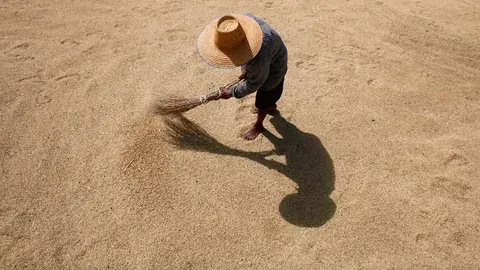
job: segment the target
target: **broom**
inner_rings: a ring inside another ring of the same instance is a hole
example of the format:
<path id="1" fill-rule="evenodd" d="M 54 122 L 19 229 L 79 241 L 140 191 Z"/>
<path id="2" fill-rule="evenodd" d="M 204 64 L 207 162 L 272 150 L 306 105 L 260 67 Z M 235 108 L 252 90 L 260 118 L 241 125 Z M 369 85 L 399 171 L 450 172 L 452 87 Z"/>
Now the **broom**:
<path id="1" fill-rule="evenodd" d="M 172 96 L 161 99 L 156 102 L 153 106 L 153 113 L 164 116 L 169 115 L 183 113 L 210 101 L 219 99 L 220 93 L 221 95 L 221 90 L 218 90 L 209 94 L 200 96 L 199 98 L 184 98 Z M 223 87 L 229 88 L 239 83 L 242 79 L 238 79 L 231 82 Z"/>

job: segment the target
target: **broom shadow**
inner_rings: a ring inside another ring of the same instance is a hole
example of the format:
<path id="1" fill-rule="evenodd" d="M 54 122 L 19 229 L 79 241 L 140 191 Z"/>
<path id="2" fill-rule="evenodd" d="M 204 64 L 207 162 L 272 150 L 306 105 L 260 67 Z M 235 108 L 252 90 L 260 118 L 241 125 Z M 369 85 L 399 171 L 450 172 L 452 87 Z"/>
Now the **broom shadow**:
<path id="1" fill-rule="evenodd" d="M 333 161 L 319 139 L 312 134 L 302 132 L 294 125 L 281 116 L 278 111 L 272 114 L 270 121 L 282 138 L 276 136 L 267 130 L 263 132 L 264 136 L 271 141 L 275 148 L 274 150 L 262 152 L 249 152 L 231 148 L 219 142 L 198 125 L 181 115 L 165 119 L 165 124 L 169 142 L 180 149 L 212 153 L 222 155 L 236 156 L 249 159 L 281 173 L 298 184 L 297 192 L 286 196 L 280 204 L 279 211 L 283 218 L 292 224 L 303 227 L 319 227 L 325 224 L 335 213 L 336 205 L 330 196 L 334 189 L 335 175 Z M 286 156 L 286 164 L 266 159 L 266 157 L 274 154 Z"/>

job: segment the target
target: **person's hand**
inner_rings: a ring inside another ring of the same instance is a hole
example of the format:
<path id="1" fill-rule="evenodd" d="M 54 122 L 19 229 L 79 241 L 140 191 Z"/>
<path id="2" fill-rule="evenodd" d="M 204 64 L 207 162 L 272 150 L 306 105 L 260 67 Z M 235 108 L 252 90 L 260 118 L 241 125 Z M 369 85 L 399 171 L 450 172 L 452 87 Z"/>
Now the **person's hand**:
<path id="1" fill-rule="evenodd" d="M 220 94 L 218 99 L 229 99 L 232 97 L 229 94 L 229 88 L 225 87 L 220 87 L 219 92 Z"/>
<path id="2" fill-rule="evenodd" d="M 246 71 L 244 72 L 242 72 L 241 75 L 240 74 L 238 78 L 241 79 L 239 80 L 246 79 L 247 78 L 247 74 Z"/>

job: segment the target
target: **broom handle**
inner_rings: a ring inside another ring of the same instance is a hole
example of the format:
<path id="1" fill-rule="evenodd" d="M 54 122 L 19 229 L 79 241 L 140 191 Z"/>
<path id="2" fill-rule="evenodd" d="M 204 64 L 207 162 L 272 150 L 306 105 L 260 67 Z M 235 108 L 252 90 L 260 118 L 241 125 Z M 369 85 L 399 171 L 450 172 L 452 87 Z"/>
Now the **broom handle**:
<path id="1" fill-rule="evenodd" d="M 228 87 L 229 88 L 235 85 L 236 84 L 237 84 L 244 79 L 238 79 L 236 80 L 231 82 L 224 86 L 224 87 Z"/>
<path id="2" fill-rule="evenodd" d="M 215 91 L 205 96 L 206 100 L 205 102 L 211 101 L 213 100 L 217 100 L 220 94 L 220 91 Z M 224 87 L 229 88 L 241 82 L 244 79 L 238 79 L 229 83 L 222 87 Z"/>

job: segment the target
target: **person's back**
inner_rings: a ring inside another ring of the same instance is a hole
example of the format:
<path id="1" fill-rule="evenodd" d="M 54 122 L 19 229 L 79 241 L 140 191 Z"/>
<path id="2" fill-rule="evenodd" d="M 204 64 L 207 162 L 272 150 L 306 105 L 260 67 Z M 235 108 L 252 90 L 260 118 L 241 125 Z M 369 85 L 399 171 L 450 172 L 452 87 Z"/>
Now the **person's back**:
<path id="1" fill-rule="evenodd" d="M 258 90 L 265 91 L 271 90 L 281 82 L 287 73 L 287 66 L 288 56 L 286 47 L 278 33 L 265 22 L 259 18 L 250 13 L 244 13 L 248 16 L 255 20 L 259 25 L 262 31 L 262 45 L 259 51 L 255 57 L 245 64 L 241 66 L 242 70 L 242 73 L 246 73 L 246 81 L 232 88 L 232 97 L 241 98 Z"/>

